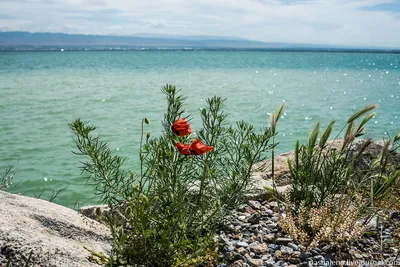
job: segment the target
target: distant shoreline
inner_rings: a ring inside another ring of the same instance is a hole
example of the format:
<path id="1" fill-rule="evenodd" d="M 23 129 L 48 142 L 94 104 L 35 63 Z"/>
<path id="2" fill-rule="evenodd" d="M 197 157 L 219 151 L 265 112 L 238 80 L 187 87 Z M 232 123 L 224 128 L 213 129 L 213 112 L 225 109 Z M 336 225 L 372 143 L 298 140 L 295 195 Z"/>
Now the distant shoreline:
<path id="1" fill-rule="evenodd" d="M 60 51 L 63 49 L 65 51 L 211 51 L 256 52 L 326 52 L 349 53 L 383 53 L 400 54 L 400 47 L 396 46 L 371 46 L 322 44 L 302 43 L 274 42 L 267 42 L 237 38 L 231 37 L 205 36 L 178 36 L 166 35 L 158 36 L 148 35 L 144 36 L 136 35 L 124 36 L 75 34 L 40 32 L 35 33 L 14 31 L 0 32 L 0 52 L 5 51 L 9 52 L 18 51 Z"/>
<path id="2" fill-rule="evenodd" d="M 169 51 L 196 52 L 270 52 L 301 52 L 324 53 L 360 53 L 383 54 L 400 54 L 400 49 L 359 49 L 325 48 L 194 48 L 172 47 L 171 48 L 165 47 L 160 48 L 150 47 L 125 47 L 117 46 L 119 47 L 107 46 L 94 47 L 82 46 L 39 46 L 41 47 L 33 46 L 0 46 L 0 52 L 95 52 L 99 51 L 120 52 L 128 51 L 137 52 L 160 51 L 158 52 Z"/>

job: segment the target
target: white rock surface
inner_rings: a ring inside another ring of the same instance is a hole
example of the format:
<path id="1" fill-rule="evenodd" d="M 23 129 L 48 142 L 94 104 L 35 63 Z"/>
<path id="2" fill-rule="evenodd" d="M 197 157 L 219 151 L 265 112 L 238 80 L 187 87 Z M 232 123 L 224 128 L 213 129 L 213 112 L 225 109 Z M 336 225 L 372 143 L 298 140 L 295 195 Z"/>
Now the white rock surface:
<path id="1" fill-rule="evenodd" d="M 33 250 L 29 266 L 39 266 L 43 267 L 58 266 L 73 267 L 98 266 L 97 264 L 89 262 L 88 257 L 92 254 L 83 247 L 87 247 L 97 252 L 109 253 L 111 246 L 110 247 L 109 231 L 107 227 L 68 208 L 43 200 L 12 194 L 6 192 L 0 191 L 0 266 L 8 261 L 8 257 L 12 257 L 12 266 L 25 266 L 26 259 Z"/>

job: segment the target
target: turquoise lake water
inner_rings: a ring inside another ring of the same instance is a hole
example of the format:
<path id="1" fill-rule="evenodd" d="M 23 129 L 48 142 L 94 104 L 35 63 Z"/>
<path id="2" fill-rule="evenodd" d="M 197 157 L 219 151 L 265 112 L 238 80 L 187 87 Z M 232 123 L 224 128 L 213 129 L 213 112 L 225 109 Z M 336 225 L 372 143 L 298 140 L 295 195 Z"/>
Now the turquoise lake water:
<path id="1" fill-rule="evenodd" d="M 128 157 L 127 167 L 138 170 L 138 154 L 141 120 L 145 115 L 151 122 L 145 130 L 155 136 L 161 133 L 160 123 L 167 103 L 159 88 L 167 83 L 176 85 L 187 98 L 186 112 L 193 114 L 192 129 L 201 128 L 198 110 L 203 106 L 207 97 L 218 95 L 226 97 L 226 109 L 231 123 L 244 119 L 259 128 L 268 125 L 268 115 L 282 103 L 286 103 L 287 111 L 278 126 L 279 133 L 278 138 L 280 152 L 292 150 L 296 139 L 306 140 L 309 132 L 317 121 L 321 121 L 324 128 L 331 119 L 337 119 L 337 131 L 352 113 L 368 104 L 376 103 L 380 106 L 375 117 L 368 125 L 369 136 L 382 140 L 388 133 L 391 137 L 400 131 L 400 55 L 390 54 L 263 52 L 217 52 L 151 51 L 91 52 L 24 52 L 0 53 L 0 167 L 2 172 L 10 165 L 14 165 L 14 185 L 9 191 L 48 199 L 54 191 L 67 187 L 55 201 L 66 206 L 93 204 L 99 202 L 79 170 L 81 157 L 73 155 L 74 145 L 68 123 L 77 117 L 98 126 L 97 131 L 117 155 Z"/>

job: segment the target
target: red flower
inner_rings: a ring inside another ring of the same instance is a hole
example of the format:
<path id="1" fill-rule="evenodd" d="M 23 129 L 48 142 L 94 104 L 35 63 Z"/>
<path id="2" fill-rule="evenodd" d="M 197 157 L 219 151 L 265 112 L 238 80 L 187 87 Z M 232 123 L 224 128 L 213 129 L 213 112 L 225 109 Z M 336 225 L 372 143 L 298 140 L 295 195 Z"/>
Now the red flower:
<path id="1" fill-rule="evenodd" d="M 194 140 L 190 146 L 189 151 L 194 155 L 201 155 L 211 151 L 214 149 L 212 146 L 208 146 L 202 143 L 200 139 L 198 138 Z"/>
<path id="2" fill-rule="evenodd" d="M 201 155 L 209 152 L 213 150 L 214 149 L 212 146 L 208 146 L 202 143 L 200 139 L 198 138 L 194 140 L 191 145 L 184 144 L 180 143 L 176 143 L 175 145 L 177 148 L 180 154 L 187 155 Z"/>
<path id="3" fill-rule="evenodd" d="M 180 154 L 187 155 L 192 155 L 191 151 L 190 150 L 190 145 L 180 143 L 176 143 L 175 145 L 177 148 Z"/>
<path id="4" fill-rule="evenodd" d="M 192 131 L 190 128 L 190 124 L 185 121 L 185 119 L 181 118 L 176 121 L 175 121 L 171 127 L 171 129 L 176 135 L 180 136 L 184 136 L 192 133 Z"/>

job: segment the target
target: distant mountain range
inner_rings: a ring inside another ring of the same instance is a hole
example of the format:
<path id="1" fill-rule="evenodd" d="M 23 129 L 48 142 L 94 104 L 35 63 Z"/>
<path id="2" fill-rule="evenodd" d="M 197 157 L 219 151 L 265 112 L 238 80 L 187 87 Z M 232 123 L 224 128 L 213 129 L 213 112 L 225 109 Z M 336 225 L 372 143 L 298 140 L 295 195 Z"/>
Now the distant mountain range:
<path id="1" fill-rule="evenodd" d="M 151 50 L 167 49 L 188 50 L 291 50 L 307 50 L 340 51 L 344 50 L 388 52 L 400 52 L 400 50 L 387 49 L 381 48 L 359 48 L 339 46 L 316 45 L 310 44 L 270 43 L 249 40 L 237 38 L 223 37 L 197 36 L 176 36 L 156 34 L 141 34 L 129 36 L 91 35 L 78 34 L 48 33 L 12 32 L 0 32 L 0 51 L 31 50 L 56 50 L 60 49 L 69 50 Z"/>

